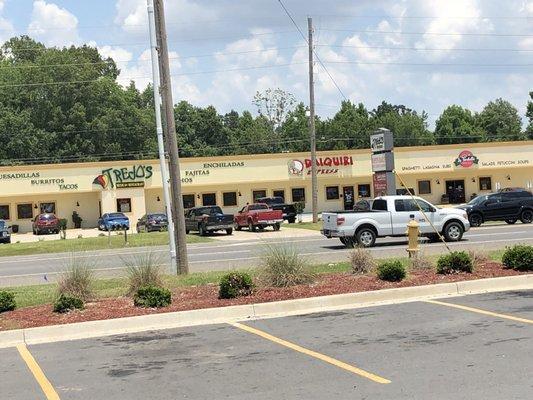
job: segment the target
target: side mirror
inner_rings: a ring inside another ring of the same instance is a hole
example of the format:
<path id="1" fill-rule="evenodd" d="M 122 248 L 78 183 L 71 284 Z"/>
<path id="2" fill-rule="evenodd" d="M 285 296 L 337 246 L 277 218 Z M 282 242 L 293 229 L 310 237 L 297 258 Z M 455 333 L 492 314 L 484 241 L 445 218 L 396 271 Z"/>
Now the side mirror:
<path id="1" fill-rule="evenodd" d="M 429 212 L 436 212 L 436 208 L 432 207 L 430 207 Z"/>

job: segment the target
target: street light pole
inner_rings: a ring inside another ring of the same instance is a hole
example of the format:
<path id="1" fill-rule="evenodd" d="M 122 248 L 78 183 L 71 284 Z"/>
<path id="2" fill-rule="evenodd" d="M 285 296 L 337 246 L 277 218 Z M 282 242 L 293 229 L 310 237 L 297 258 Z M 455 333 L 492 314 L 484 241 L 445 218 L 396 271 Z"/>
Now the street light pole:
<path id="1" fill-rule="evenodd" d="M 172 211 L 175 227 L 176 257 L 176 270 L 178 274 L 187 274 L 189 270 L 187 253 L 185 219 L 181 183 L 178 146 L 174 114 L 174 105 L 172 97 L 171 82 L 166 27 L 163 0 L 153 0 L 154 8 L 155 25 L 161 84 L 160 88 L 162 103 L 165 115 L 165 125 L 168 148 L 170 169 L 170 179 L 172 194 Z"/>
<path id="2" fill-rule="evenodd" d="M 308 16 L 308 34 L 309 56 L 309 83 L 310 105 L 310 136 L 311 158 L 311 169 L 312 191 L 312 206 L 313 222 L 318 223 L 318 199 L 316 153 L 316 143 L 315 120 L 315 110 L 314 87 L 314 78 L 313 65 L 314 61 L 313 50 L 313 27 L 312 18 Z"/>
<path id="3" fill-rule="evenodd" d="M 161 111 L 160 79 L 159 70 L 159 63 L 156 40 L 155 23 L 153 0 L 148 0 L 148 12 L 150 36 L 151 54 L 155 111 L 157 136 L 161 174 L 162 180 L 165 209 L 168 221 L 168 229 L 171 266 L 176 265 L 176 252 L 175 233 L 172 209 L 170 201 L 169 184 L 169 175 L 168 166 L 166 160 L 163 133 Z"/>

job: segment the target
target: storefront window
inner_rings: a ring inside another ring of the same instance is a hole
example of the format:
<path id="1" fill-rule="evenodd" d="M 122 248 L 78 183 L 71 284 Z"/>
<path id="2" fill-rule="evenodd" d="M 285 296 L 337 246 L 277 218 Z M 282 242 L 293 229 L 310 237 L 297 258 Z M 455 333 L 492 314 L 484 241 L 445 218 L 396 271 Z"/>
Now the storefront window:
<path id="1" fill-rule="evenodd" d="M 281 197 L 284 201 L 285 199 L 285 191 L 283 190 L 274 190 L 273 192 L 273 196 L 276 197 Z"/>
<path id="2" fill-rule="evenodd" d="M 329 200 L 338 200 L 339 198 L 339 187 L 337 186 L 330 186 L 326 187 L 326 199 Z"/>
<path id="3" fill-rule="evenodd" d="M 409 193 L 414 194 L 414 189 L 412 188 L 399 188 L 401 189 L 397 189 L 396 192 L 397 195 L 409 195 Z"/>
<path id="4" fill-rule="evenodd" d="M 18 204 L 17 207 L 17 217 L 19 220 L 26 219 L 32 219 L 33 217 L 33 204 L 29 203 L 25 204 Z"/>
<path id="5" fill-rule="evenodd" d="M 121 199 L 117 199 L 117 212 L 126 213 L 130 213 L 132 209 L 131 203 L 131 199 L 129 198 L 123 198 Z"/>
<path id="6" fill-rule="evenodd" d="M 305 188 L 293 188 L 292 191 L 292 201 L 295 202 L 305 202 Z"/>
<path id="7" fill-rule="evenodd" d="M 56 206 L 55 202 L 47 202 L 45 203 L 40 203 L 39 205 L 41 215 L 46 213 L 49 214 L 49 213 L 54 214 L 56 213 Z"/>
<path id="8" fill-rule="evenodd" d="M 429 180 L 421 180 L 423 181 L 418 181 L 418 194 L 420 195 L 427 194 L 431 194 L 431 181 Z"/>
<path id="9" fill-rule="evenodd" d="M 480 177 L 479 180 L 479 190 L 484 190 L 488 191 L 492 190 L 492 188 L 491 177 Z"/>
<path id="10" fill-rule="evenodd" d="M 266 190 L 254 190 L 253 193 L 253 199 L 255 203 L 259 198 L 266 197 Z"/>
<path id="11" fill-rule="evenodd" d="M 10 210 L 9 205 L 0 205 L 0 220 L 10 220 Z"/>
<path id="12" fill-rule="evenodd" d="M 359 184 L 358 187 L 358 196 L 361 197 L 371 197 L 370 184 Z"/>
<path id="13" fill-rule="evenodd" d="M 216 193 L 205 193 L 203 194 L 202 195 L 202 202 L 203 206 L 212 206 L 216 205 Z"/>
<path id="14" fill-rule="evenodd" d="M 229 207 L 230 206 L 236 206 L 237 204 L 237 193 L 235 192 L 226 192 L 224 193 L 223 194 L 223 206 Z"/>
<path id="15" fill-rule="evenodd" d="M 193 194 L 185 194 L 181 197 L 183 197 L 184 208 L 187 209 L 189 209 L 195 207 L 195 195 Z"/>

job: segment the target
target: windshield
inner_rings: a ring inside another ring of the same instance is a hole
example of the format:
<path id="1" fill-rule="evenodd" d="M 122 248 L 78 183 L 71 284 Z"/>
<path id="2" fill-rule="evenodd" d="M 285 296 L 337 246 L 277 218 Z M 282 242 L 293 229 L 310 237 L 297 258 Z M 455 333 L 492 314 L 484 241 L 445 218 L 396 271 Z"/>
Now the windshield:
<path id="1" fill-rule="evenodd" d="M 471 205 L 478 205 L 487 199 L 488 196 L 484 195 L 481 195 L 476 197 L 466 204 Z"/>
<path id="2" fill-rule="evenodd" d="M 223 212 L 221 208 L 217 206 L 213 206 L 215 207 L 208 207 L 199 209 L 198 212 L 199 215 L 210 215 L 223 214 Z"/>
<path id="3" fill-rule="evenodd" d="M 109 219 L 121 219 L 126 218 L 124 214 L 120 213 L 112 213 L 110 214 L 109 215 Z"/>
<path id="4" fill-rule="evenodd" d="M 0 220 L 0 230 L 5 229 L 5 222 Z"/>
<path id="5" fill-rule="evenodd" d="M 268 209 L 269 207 L 265 204 L 253 204 L 255 205 L 251 205 L 247 208 L 251 211 L 254 210 L 259 210 Z"/>
<path id="6" fill-rule="evenodd" d="M 165 214 L 152 214 L 148 216 L 150 217 L 149 218 L 156 220 L 166 220 L 167 218 Z"/>

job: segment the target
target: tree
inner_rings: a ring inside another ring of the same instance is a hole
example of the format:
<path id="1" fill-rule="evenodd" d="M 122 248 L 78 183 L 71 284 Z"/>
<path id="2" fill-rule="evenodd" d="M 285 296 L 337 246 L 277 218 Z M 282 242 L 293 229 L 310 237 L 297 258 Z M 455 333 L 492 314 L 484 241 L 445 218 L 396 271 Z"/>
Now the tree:
<path id="1" fill-rule="evenodd" d="M 357 105 L 349 101 L 342 101 L 340 109 L 331 120 L 328 120 L 325 125 L 325 139 L 328 140 L 326 148 L 331 149 L 368 148 L 370 145 L 370 135 L 373 129 L 369 113 L 361 102 Z"/>
<path id="2" fill-rule="evenodd" d="M 531 101 L 528 101 L 527 108 L 526 117 L 528 118 L 529 122 L 528 126 L 526 130 L 527 136 L 530 140 L 533 139 L 533 92 L 532 90 L 529 94 Z"/>
<path id="3" fill-rule="evenodd" d="M 295 99 L 293 95 L 281 89 L 278 88 L 274 90 L 268 89 L 263 92 L 256 92 L 253 103 L 257 108 L 259 115 L 263 116 L 271 125 L 274 130 L 277 130 L 285 120 L 289 112 L 294 109 Z"/>
<path id="4" fill-rule="evenodd" d="M 500 98 L 488 103 L 478 117 L 479 125 L 483 129 L 486 141 L 501 141 L 526 140 L 526 134 L 521 131 L 521 119 L 516 108 L 507 101 Z"/>
<path id="5" fill-rule="evenodd" d="M 452 105 L 447 107 L 436 121 L 435 134 L 436 144 L 470 143 L 482 141 L 482 131 L 476 124 L 475 117 L 469 110 L 457 105 Z"/>

